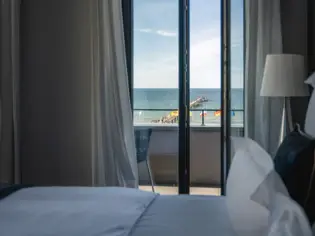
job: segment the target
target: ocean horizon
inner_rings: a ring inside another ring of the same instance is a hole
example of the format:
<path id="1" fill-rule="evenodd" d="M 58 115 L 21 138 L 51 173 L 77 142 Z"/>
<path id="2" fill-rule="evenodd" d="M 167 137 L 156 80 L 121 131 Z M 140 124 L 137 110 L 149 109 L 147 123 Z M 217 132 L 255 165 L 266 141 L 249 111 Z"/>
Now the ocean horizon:
<path id="1" fill-rule="evenodd" d="M 152 123 L 157 120 L 159 120 L 168 115 L 173 111 L 177 111 L 179 102 L 179 90 L 175 88 L 134 88 L 133 93 L 134 119 L 134 124 Z M 198 108 L 191 109 L 190 117 L 191 123 L 200 124 L 202 123 L 202 116 L 205 125 L 220 125 L 221 89 L 211 88 L 192 88 L 190 91 L 190 102 L 202 97 L 207 98 L 207 102 L 202 103 Z M 242 88 L 236 88 L 231 90 L 231 110 L 238 110 L 233 112 L 232 113 L 232 124 L 243 124 L 244 93 Z"/>

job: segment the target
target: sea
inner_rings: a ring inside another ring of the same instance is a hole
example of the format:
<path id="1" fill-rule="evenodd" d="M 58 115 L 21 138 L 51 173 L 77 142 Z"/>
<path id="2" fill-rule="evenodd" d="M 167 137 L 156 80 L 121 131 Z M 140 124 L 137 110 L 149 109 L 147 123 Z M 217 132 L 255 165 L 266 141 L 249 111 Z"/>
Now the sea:
<path id="1" fill-rule="evenodd" d="M 174 88 L 152 89 L 154 88 L 134 88 L 133 100 L 134 112 L 134 124 L 144 124 L 153 123 L 157 120 L 159 120 L 174 111 L 178 111 L 179 97 L 179 90 Z M 202 97 L 207 98 L 207 102 L 202 103 L 198 108 L 191 109 L 190 116 L 190 122 L 194 125 L 203 125 L 216 126 L 220 125 L 221 117 L 220 119 L 221 101 L 221 89 L 207 88 L 201 89 L 190 89 L 190 102 Z M 243 125 L 244 109 L 244 90 L 240 88 L 231 89 L 231 123 L 237 125 Z"/>

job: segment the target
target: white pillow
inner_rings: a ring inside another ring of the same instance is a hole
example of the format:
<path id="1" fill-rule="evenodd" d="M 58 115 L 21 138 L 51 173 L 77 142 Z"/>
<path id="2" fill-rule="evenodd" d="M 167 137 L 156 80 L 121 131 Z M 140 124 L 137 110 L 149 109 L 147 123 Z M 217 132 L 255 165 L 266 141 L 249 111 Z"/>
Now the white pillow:
<path id="1" fill-rule="evenodd" d="M 260 165 L 256 163 L 249 151 L 244 149 L 244 145 L 242 148 L 236 150 L 228 176 L 226 189 L 227 193 L 225 198 L 228 215 L 228 219 L 236 234 L 242 236 L 265 236 L 268 229 L 269 211 L 265 208 L 250 199 L 252 195 L 261 182 L 263 182 L 266 174 L 265 173 L 267 169 L 263 170 Z M 244 143 L 237 143 L 243 145 Z M 250 149 L 254 147 L 247 147 Z M 242 141 L 241 139 L 236 141 Z"/>
<path id="2" fill-rule="evenodd" d="M 305 132 L 312 137 L 315 138 L 315 93 L 313 90 L 313 92 L 310 99 L 306 115 L 305 124 Z M 314 87 L 315 89 L 315 71 L 305 82 L 305 83 L 310 85 Z"/>
<path id="3" fill-rule="evenodd" d="M 310 85 L 314 87 L 315 89 L 315 72 L 313 72 L 307 79 L 305 82 L 305 83 Z"/>
<path id="4" fill-rule="evenodd" d="M 269 210 L 261 205 L 251 200 L 252 195 L 256 192 L 258 187 L 264 182 L 270 172 L 273 168 L 273 161 L 269 155 L 254 141 L 248 138 L 235 137 L 231 137 L 232 149 L 235 155 L 233 157 L 227 180 L 226 191 L 226 202 L 229 218 L 228 218 L 236 234 L 236 235 L 249 236 L 265 236 L 268 230 L 269 214 Z"/>
<path id="5" fill-rule="evenodd" d="M 312 231 L 306 216 L 302 209 L 293 200 L 286 196 L 278 192 L 273 199 L 273 208 L 271 212 L 270 222 L 267 236 L 312 236 Z"/>
<path id="6" fill-rule="evenodd" d="M 238 198 L 250 200 L 251 196 L 266 178 L 270 172 L 274 169 L 273 161 L 269 154 L 254 141 L 248 138 L 235 137 L 231 137 L 231 143 L 233 150 L 235 153 L 234 157 L 233 157 L 227 180 L 226 189 L 226 193 L 227 197 Z"/>
<path id="7" fill-rule="evenodd" d="M 235 154 L 233 158 L 227 181 L 226 192 L 227 190 L 226 203 L 230 222 L 237 235 L 248 236 L 266 236 L 269 229 L 270 221 L 270 215 L 273 210 L 273 204 L 276 193 L 280 193 L 284 196 L 289 196 L 286 188 L 279 175 L 275 172 L 273 160 L 267 152 L 254 141 L 248 138 L 231 137 L 232 147 Z"/>
<path id="8" fill-rule="evenodd" d="M 255 202 L 262 206 L 263 206 L 270 211 L 272 210 L 273 206 L 272 204 L 275 197 L 275 195 L 280 193 L 285 196 L 289 197 L 289 194 L 287 189 L 281 178 L 278 173 L 274 170 L 272 170 L 266 177 L 264 181 L 259 185 L 255 192 L 251 195 L 251 199 Z"/>
<path id="9" fill-rule="evenodd" d="M 270 210 L 270 206 L 274 193 L 279 192 L 287 196 L 289 196 L 287 189 L 281 178 L 275 170 L 273 160 L 269 154 L 253 140 L 248 138 L 232 137 L 232 146 L 235 152 L 227 181 L 227 197 L 232 198 L 235 200 L 251 200 L 255 202 L 269 210 Z"/>

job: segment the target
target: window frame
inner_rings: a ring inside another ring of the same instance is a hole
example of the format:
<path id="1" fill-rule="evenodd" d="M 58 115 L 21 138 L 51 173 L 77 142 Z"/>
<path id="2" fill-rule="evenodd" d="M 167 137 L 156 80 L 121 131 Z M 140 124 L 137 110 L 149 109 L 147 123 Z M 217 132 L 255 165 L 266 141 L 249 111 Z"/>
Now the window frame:
<path id="1" fill-rule="evenodd" d="M 189 194 L 190 184 L 190 134 L 189 84 L 189 36 L 190 32 L 189 27 L 190 0 L 178 0 L 179 6 L 179 95 L 179 148 L 178 152 L 180 157 L 178 165 L 179 177 L 178 190 L 179 194 Z M 221 195 L 226 195 L 226 182 L 231 161 L 231 144 L 230 142 L 231 128 L 231 77 L 231 0 L 221 0 L 221 77 L 221 145 Z M 123 16 L 127 66 L 129 90 L 131 106 L 133 113 L 133 84 L 134 80 L 133 75 L 133 39 L 134 19 L 133 0 L 122 0 Z M 245 8 L 245 0 L 244 0 L 244 10 Z M 244 55 L 244 63 L 245 61 L 245 53 Z M 242 121 L 245 123 L 245 119 Z M 245 106 L 244 113 L 245 115 Z"/>

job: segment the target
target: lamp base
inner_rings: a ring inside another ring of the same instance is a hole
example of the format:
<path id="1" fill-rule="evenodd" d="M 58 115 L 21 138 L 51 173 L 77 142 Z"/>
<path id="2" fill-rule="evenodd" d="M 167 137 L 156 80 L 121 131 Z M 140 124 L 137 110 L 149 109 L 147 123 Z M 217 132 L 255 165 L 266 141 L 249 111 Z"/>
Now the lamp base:
<path id="1" fill-rule="evenodd" d="M 289 132 L 292 132 L 294 128 L 293 126 L 292 113 L 291 106 L 291 102 L 289 97 L 285 97 L 284 99 L 282 117 L 281 127 L 280 136 L 280 145 L 285 138 L 286 130 L 287 125 L 289 129 Z"/>

